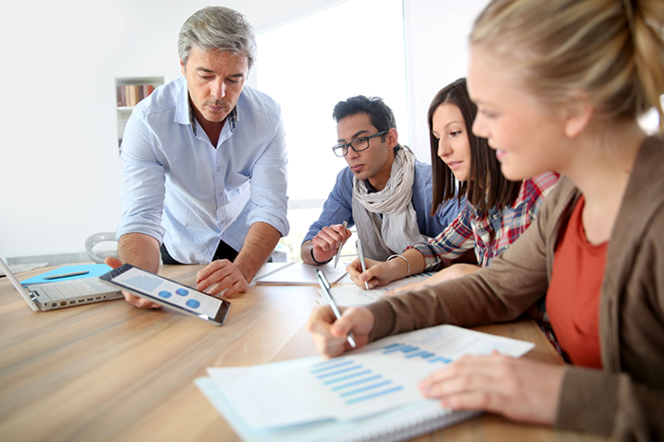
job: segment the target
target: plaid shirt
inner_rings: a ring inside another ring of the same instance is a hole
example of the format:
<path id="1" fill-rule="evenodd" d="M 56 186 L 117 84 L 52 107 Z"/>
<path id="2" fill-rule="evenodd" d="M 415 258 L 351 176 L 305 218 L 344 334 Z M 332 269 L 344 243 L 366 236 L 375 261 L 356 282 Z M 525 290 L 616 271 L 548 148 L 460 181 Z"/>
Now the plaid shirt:
<path id="1" fill-rule="evenodd" d="M 479 214 L 468 202 L 456 219 L 440 234 L 436 237 L 409 247 L 418 250 L 423 256 L 425 260 L 425 271 L 435 271 L 445 266 L 468 250 L 474 247 L 475 254 L 479 265 L 483 267 L 489 265 L 490 261 L 513 243 L 526 229 L 535 218 L 546 195 L 558 181 L 559 174 L 548 172 L 527 180 L 523 182 L 516 200 L 512 206 L 498 210 L 494 207 L 484 214 Z"/>

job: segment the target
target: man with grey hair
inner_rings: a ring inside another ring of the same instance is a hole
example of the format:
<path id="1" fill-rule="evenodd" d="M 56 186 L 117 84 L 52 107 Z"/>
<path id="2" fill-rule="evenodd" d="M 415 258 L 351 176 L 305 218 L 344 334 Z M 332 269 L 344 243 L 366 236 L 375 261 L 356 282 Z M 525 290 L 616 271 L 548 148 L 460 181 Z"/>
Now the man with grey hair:
<path id="1" fill-rule="evenodd" d="M 179 31 L 178 47 L 183 77 L 158 88 L 136 106 L 126 126 L 122 146 L 122 204 L 123 218 L 117 229 L 120 260 L 154 272 L 158 271 L 160 254 L 164 264 L 210 264 L 198 274 L 198 289 L 213 294 L 224 292 L 227 297 L 244 292 L 281 237 L 288 233 L 286 183 L 286 165 L 285 136 L 280 106 L 268 96 L 244 84 L 256 56 L 256 45 L 253 29 L 242 14 L 226 7 L 206 7 L 190 16 Z M 125 292 L 126 300 L 139 307 L 159 306 Z"/>

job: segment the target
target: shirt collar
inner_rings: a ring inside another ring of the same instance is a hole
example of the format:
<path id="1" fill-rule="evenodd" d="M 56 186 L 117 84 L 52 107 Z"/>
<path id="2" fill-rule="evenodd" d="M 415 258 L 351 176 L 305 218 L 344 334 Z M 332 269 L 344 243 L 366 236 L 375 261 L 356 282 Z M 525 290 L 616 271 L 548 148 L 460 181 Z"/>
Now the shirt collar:
<path id="1" fill-rule="evenodd" d="M 189 106 L 189 122 L 195 137 L 197 134 L 197 129 L 196 122 L 193 110 L 193 104 L 188 94 L 187 94 Z M 228 122 L 232 133 L 234 131 L 238 121 L 237 110 L 237 104 L 226 118 Z"/>

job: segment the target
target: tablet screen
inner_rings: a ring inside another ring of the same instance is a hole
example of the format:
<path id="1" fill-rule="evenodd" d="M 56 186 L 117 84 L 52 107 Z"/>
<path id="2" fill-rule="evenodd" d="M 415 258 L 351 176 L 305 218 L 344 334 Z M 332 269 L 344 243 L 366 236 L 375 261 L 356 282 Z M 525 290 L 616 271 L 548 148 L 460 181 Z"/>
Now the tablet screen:
<path id="1" fill-rule="evenodd" d="M 161 301 L 183 309 L 200 316 L 203 315 L 214 320 L 223 302 L 219 299 L 166 279 L 138 268 L 133 267 L 118 275 L 111 278 L 111 281 L 117 284 L 155 298 Z"/>

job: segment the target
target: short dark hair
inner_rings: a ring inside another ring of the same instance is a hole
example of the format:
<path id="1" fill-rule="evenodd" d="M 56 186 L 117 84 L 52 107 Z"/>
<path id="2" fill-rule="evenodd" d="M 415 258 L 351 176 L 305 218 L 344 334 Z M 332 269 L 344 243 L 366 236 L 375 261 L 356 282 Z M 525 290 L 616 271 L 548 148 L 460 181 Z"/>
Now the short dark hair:
<path id="1" fill-rule="evenodd" d="M 366 97 L 362 95 L 358 95 L 339 102 L 334 106 L 333 117 L 337 123 L 344 118 L 358 114 L 363 113 L 369 116 L 371 123 L 379 132 L 388 130 L 396 127 L 396 121 L 393 112 L 384 102 L 380 97 Z M 394 150 L 395 153 L 401 147 L 398 142 Z M 385 136 L 381 136 L 382 140 L 385 141 Z"/>
<path id="2" fill-rule="evenodd" d="M 427 116 L 429 129 L 432 165 L 433 196 L 431 216 L 433 216 L 444 201 L 466 197 L 468 202 L 481 214 L 493 207 L 503 208 L 512 204 L 518 196 L 522 181 L 510 181 L 505 178 L 500 169 L 500 165 L 495 154 L 488 145 L 487 139 L 475 136 L 472 132 L 472 127 L 477 111 L 477 107 L 470 99 L 468 92 L 465 78 L 460 78 L 438 92 L 430 105 Z M 470 147 L 471 159 L 468 181 L 459 184 L 457 192 L 457 181 L 454 175 L 447 165 L 438 156 L 438 139 L 433 134 L 433 115 L 441 104 L 452 104 L 458 107 L 463 117 Z"/>

